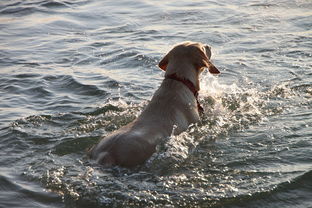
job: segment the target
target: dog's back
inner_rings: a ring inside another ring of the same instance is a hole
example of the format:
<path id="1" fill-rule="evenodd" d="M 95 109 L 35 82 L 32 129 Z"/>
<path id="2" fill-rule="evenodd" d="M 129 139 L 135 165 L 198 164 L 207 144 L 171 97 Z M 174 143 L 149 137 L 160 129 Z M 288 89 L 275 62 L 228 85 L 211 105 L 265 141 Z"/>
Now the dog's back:
<path id="1" fill-rule="evenodd" d="M 89 152 L 90 156 L 99 163 L 107 166 L 118 165 L 126 167 L 132 167 L 141 164 L 149 158 L 154 152 L 159 140 L 169 136 L 172 134 L 178 134 L 187 129 L 190 123 L 194 123 L 198 121 L 199 117 L 194 99 L 188 99 L 192 96 L 187 88 L 180 83 L 173 80 L 164 80 L 162 84 L 153 97 L 149 104 L 137 119 L 108 136 L 104 138 L 95 146 Z M 176 127 L 173 132 L 174 125 Z"/>

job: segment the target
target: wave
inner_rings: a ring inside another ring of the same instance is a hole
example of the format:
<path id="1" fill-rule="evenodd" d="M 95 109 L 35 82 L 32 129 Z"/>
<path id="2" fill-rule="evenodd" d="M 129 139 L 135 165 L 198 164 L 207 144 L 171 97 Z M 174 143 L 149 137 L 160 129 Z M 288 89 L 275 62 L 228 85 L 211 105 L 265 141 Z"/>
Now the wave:
<path id="1" fill-rule="evenodd" d="M 0 198 L 0 206 L 5 207 L 34 207 L 38 206 L 43 207 L 58 207 L 62 206 L 60 202 L 60 197 L 55 194 L 46 193 L 41 191 L 42 188 L 29 182 L 26 182 L 21 180 L 17 180 L 17 177 L 8 176 L 1 170 L 0 179 L 0 189 L 1 193 Z M 7 200 L 9 199 L 15 199 L 13 200 Z"/>
<path id="2" fill-rule="evenodd" d="M 46 8 L 50 9 L 59 8 L 71 8 L 75 5 L 80 5 L 85 3 L 88 1 L 82 0 L 77 1 L 67 0 L 58 1 L 52 0 L 37 0 L 30 2 L 26 1 L 14 2 L 15 3 L 10 2 L 6 2 L 1 4 L 0 9 L 0 14 L 13 15 L 28 15 L 37 12 L 44 12 L 49 13 L 49 10 L 45 9 Z"/>
<path id="3" fill-rule="evenodd" d="M 259 192 L 249 195 L 234 197 L 221 200 L 220 203 L 224 207 L 292 207 L 296 206 L 303 207 L 307 207 L 311 205 L 312 200 L 310 196 L 310 193 L 312 189 L 312 183 L 311 179 L 312 175 L 312 170 L 311 170 L 304 173 L 289 181 L 281 183 L 272 189 L 268 191 Z"/>
<path id="4" fill-rule="evenodd" d="M 126 205 L 149 206 L 158 205 L 187 206 L 191 205 L 213 207 L 236 207 L 252 205 L 257 207 L 256 201 L 263 207 L 265 203 L 272 204 L 284 199 L 288 192 L 294 189 L 301 191 L 304 198 L 311 184 L 305 181 L 311 176 L 311 172 L 307 173 L 300 177 L 293 179 L 299 173 L 285 173 L 290 179 L 290 185 L 273 172 L 247 171 L 240 170 L 241 166 L 249 168 L 248 163 L 258 164 L 262 165 L 266 158 L 248 157 L 244 156 L 245 152 L 254 148 L 261 147 L 261 142 L 252 147 L 249 143 L 235 144 L 231 146 L 223 141 L 228 141 L 231 135 L 246 131 L 264 122 L 269 118 L 281 116 L 287 109 L 299 104 L 294 102 L 303 91 L 311 86 L 303 86 L 293 90 L 289 84 L 280 84 L 261 90 L 251 84 L 242 84 L 242 86 L 222 84 L 217 78 L 204 73 L 200 98 L 205 110 L 202 123 L 190 126 L 188 130 L 180 135 L 167 137 L 157 146 L 157 151 L 146 164 L 131 170 L 116 167 L 111 169 L 105 169 L 95 164 L 86 157 L 85 150 L 97 142 L 103 136 L 130 122 L 138 116 L 148 102 L 143 102 L 139 104 L 129 103 L 120 98 L 108 100 L 103 105 L 95 107 L 90 105 L 78 110 L 52 114 L 35 115 L 16 120 L 8 130 L 10 141 L 21 145 L 14 148 L 20 152 L 24 152 L 25 147 L 35 153 L 35 158 L 25 164 L 29 169 L 25 170 L 25 175 L 41 183 L 46 188 L 63 196 L 66 203 L 82 207 L 86 204 L 105 207 Z M 42 78 L 49 83 L 59 83 L 55 88 L 48 87 L 55 92 L 62 93 L 62 89 L 67 88 L 71 94 L 85 95 L 96 89 L 90 85 L 85 85 L 69 75 L 47 75 Z M 102 83 L 115 86 L 116 82 L 108 79 Z M 26 151 L 24 157 L 28 158 L 31 153 Z M 102 76 L 95 78 L 95 82 L 100 81 Z M 264 140 L 263 134 L 256 138 Z M 274 166 L 274 162 L 264 164 Z M 248 139 L 254 139 L 247 134 Z M 220 141 L 217 146 L 214 141 Z M 307 185 L 300 187 L 303 182 Z M 235 158 L 238 152 L 240 157 Z M 279 103 L 286 104 L 281 107 Z M 274 178 L 276 183 L 271 183 Z M 232 149 L 226 152 L 226 148 Z M 30 77 L 40 78 L 32 75 Z M 18 142 L 14 141 L 19 138 Z"/>

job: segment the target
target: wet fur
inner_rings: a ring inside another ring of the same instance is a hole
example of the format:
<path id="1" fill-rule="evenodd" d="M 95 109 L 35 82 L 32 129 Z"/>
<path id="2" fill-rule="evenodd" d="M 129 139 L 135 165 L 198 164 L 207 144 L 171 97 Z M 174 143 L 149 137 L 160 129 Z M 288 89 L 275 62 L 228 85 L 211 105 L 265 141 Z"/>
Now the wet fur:
<path id="1" fill-rule="evenodd" d="M 198 122 L 200 119 L 196 100 L 193 93 L 182 83 L 171 79 L 164 79 L 161 85 L 152 98 L 150 102 L 138 118 L 129 124 L 125 126 L 105 137 L 96 145 L 90 149 L 89 153 L 90 157 L 94 159 L 100 164 L 107 166 L 112 166 L 117 165 L 125 167 L 132 167 L 144 163 L 156 150 L 156 146 L 162 138 L 169 137 L 172 133 L 176 135 L 187 129 L 190 124 Z M 190 80 L 199 91 L 199 75 L 206 66 L 211 73 L 220 73 L 210 61 L 211 52 L 209 46 L 193 42 L 185 42 L 174 47 L 159 63 L 159 67 L 165 71 L 165 76 L 174 73 L 179 77 Z"/>

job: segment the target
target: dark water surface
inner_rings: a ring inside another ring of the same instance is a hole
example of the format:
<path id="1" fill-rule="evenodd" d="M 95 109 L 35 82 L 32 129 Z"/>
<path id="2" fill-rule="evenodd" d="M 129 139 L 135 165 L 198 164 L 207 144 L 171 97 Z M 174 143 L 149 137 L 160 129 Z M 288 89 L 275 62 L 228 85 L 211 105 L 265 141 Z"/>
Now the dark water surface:
<path id="1" fill-rule="evenodd" d="M 303 207 L 312 207 L 312 12 L 311 0 L 243 1 L 142 1 L 48 0 L 1 0 L 0 6 L 0 207 L 223 207 Z M 145 164 L 133 170 L 117 168 L 105 169 L 95 164 L 86 157 L 85 150 L 97 142 L 101 137 L 131 121 L 139 114 L 160 84 L 164 74 L 156 65 L 163 55 L 175 44 L 187 40 L 204 42 L 212 46 L 214 63 L 223 73 L 217 78 L 205 73 L 202 78 L 200 99 L 206 109 L 201 124 L 191 126 L 187 132 L 166 139 L 158 148 L 158 152 Z"/>

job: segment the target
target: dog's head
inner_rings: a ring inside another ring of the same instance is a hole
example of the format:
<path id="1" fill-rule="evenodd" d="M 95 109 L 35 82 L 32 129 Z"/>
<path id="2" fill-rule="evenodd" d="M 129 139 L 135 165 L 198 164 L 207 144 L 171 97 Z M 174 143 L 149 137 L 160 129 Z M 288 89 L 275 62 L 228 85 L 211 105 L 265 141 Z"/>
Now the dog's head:
<path id="1" fill-rule="evenodd" d="M 171 62 L 178 63 L 185 63 L 193 65 L 194 67 L 199 73 L 203 71 L 204 68 L 208 68 L 210 73 L 214 74 L 218 74 L 221 72 L 210 62 L 211 54 L 211 48 L 207 45 L 201 43 L 195 42 L 185 42 L 175 46 L 172 50 L 170 50 L 168 54 L 160 61 L 159 66 L 162 70 L 166 71 L 167 67 Z"/>

